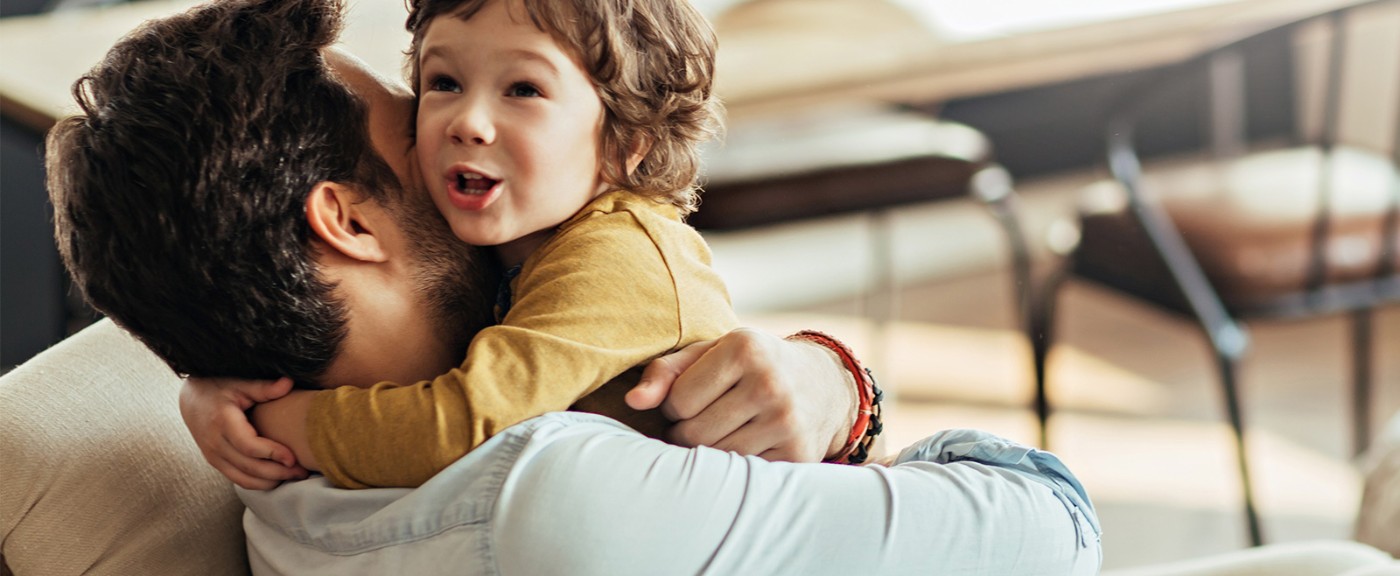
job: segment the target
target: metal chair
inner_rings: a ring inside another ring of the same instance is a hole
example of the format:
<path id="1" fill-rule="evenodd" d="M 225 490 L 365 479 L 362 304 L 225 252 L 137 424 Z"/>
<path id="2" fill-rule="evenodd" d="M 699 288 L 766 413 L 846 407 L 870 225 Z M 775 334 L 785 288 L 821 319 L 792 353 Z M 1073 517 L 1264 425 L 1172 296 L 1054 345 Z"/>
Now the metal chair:
<path id="1" fill-rule="evenodd" d="M 1033 351 L 1036 379 L 1035 408 L 1044 445 L 1050 409 L 1046 391 L 1046 359 L 1052 346 L 1057 291 L 1066 278 L 1086 279 L 1195 321 L 1211 345 L 1237 453 L 1249 539 L 1256 546 L 1263 541 L 1251 487 L 1238 380 L 1238 365 L 1250 346 L 1244 320 L 1350 314 L 1353 345 L 1353 445 L 1359 453 L 1369 438 L 1373 309 L 1400 300 L 1400 181 L 1396 174 L 1400 152 L 1400 1 L 1373 0 L 1293 22 L 1229 43 L 1162 71 L 1124 93 L 1121 103 L 1108 112 L 1106 126 L 1107 162 L 1117 188 L 1105 201 L 1102 186 L 1080 210 L 1078 244 L 1066 256 L 1065 265 L 1039 284 L 1023 307 Z M 1143 168 L 1133 137 L 1150 117 L 1151 102 L 1177 96 L 1176 87 L 1208 84 L 1210 158 Z M 1281 41 L 1290 49 L 1274 56 L 1292 59 L 1294 94 L 1283 94 L 1296 109 L 1296 135 L 1284 147 L 1247 146 L 1245 87 L 1250 62 L 1241 54 L 1253 44 Z"/>
<path id="2" fill-rule="evenodd" d="M 991 160 L 991 145 L 980 132 L 964 125 L 940 120 L 919 112 L 877 103 L 859 103 L 822 106 L 738 122 L 731 126 L 722 144 L 708 149 L 705 155 L 706 181 L 700 210 L 689 216 L 689 223 L 704 231 L 729 231 L 838 214 L 861 213 L 869 214 L 871 275 L 865 286 L 864 307 L 877 332 L 895 316 L 897 289 L 889 224 L 891 211 L 912 203 L 982 195 L 987 182 L 1001 182 L 1009 188 L 1009 176 Z M 1019 235 L 1011 239 L 1021 254 L 1027 252 Z"/>

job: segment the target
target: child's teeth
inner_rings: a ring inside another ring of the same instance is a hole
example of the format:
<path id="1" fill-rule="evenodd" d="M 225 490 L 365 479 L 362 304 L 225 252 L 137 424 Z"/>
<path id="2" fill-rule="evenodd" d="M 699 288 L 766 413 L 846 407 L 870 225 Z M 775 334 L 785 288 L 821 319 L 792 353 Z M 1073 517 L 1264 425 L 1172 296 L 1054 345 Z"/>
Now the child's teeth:
<path id="1" fill-rule="evenodd" d="M 495 182 L 479 174 L 463 172 L 457 175 L 456 183 L 460 192 L 471 195 L 479 195 L 484 194 L 494 186 Z"/>

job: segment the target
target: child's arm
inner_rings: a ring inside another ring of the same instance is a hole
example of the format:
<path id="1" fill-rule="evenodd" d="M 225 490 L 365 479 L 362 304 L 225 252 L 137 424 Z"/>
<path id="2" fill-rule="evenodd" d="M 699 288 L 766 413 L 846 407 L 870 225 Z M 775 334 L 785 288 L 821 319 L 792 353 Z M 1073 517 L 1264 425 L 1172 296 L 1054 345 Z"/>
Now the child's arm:
<path id="1" fill-rule="evenodd" d="M 306 426 L 307 415 L 313 398 L 317 395 L 329 393 L 325 391 L 295 390 L 280 398 L 266 403 L 258 404 L 251 412 L 250 418 L 257 431 L 268 439 L 283 444 L 295 454 L 297 463 L 306 470 L 320 472 L 321 468 L 309 444 Z"/>
<path id="2" fill-rule="evenodd" d="M 247 489 L 271 489 L 283 481 L 305 478 L 308 471 L 297 464 L 300 456 L 284 445 L 259 435 L 249 421 L 246 411 L 258 403 L 276 400 L 288 394 L 292 386 L 290 379 L 252 381 L 247 380 L 203 378 L 188 378 L 182 388 L 179 399 L 180 410 L 185 423 L 207 462 L 237 485 Z"/>
<path id="3" fill-rule="evenodd" d="M 695 232 L 684 228 L 697 245 L 679 257 L 629 213 L 615 212 L 588 219 L 569 231 L 563 231 L 534 254 L 514 283 L 515 301 L 503 324 L 482 330 L 472 341 L 464 365 L 431 381 L 404 387 L 383 383 L 369 389 L 341 388 L 314 399 L 306 422 L 310 443 L 324 474 L 340 487 L 417 486 L 506 427 L 547 412 L 562 411 L 621 373 L 693 341 L 720 336 L 735 325 L 719 276 L 700 263 L 709 256 Z M 682 310 L 704 310 L 682 319 Z"/>
<path id="4" fill-rule="evenodd" d="M 838 452 L 845 441 L 856 405 L 853 379 L 833 354 L 821 347 L 804 342 L 783 340 L 762 332 L 741 328 L 713 341 L 700 342 L 650 363 L 635 391 L 627 396 L 634 409 L 650 409 L 637 403 L 653 401 L 669 413 L 693 412 L 696 416 L 680 420 L 672 431 L 671 440 L 684 445 L 718 445 L 737 429 L 752 428 L 743 441 L 723 448 L 746 454 L 760 454 L 769 460 L 816 461 Z M 308 443 L 305 420 L 312 396 L 326 392 L 292 391 L 285 396 L 257 406 L 251 413 L 256 432 L 290 449 L 304 469 L 321 470 Z M 717 399 L 733 395 L 751 397 L 756 394 L 764 400 L 756 403 L 756 416 L 745 422 L 736 422 L 734 413 Z M 244 488 L 267 489 L 288 478 L 277 476 L 266 479 L 267 484 L 252 486 L 239 482 Z M 240 384 L 250 388 L 269 382 L 223 380 L 216 382 L 225 386 Z"/>

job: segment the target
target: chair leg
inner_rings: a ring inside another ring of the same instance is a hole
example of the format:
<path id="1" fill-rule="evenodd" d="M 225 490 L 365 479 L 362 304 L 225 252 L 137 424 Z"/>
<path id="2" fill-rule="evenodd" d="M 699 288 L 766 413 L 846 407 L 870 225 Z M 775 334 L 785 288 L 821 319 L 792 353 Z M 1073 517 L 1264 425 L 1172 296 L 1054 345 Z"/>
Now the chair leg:
<path id="1" fill-rule="evenodd" d="M 1035 383 L 1034 408 L 1038 423 L 1039 445 L 1042 449 L 1050 449 L 1048 434 L 1048 420 L 1051 409 L 1048 397 L 1047 382 L 1047 368 L 1048 354 L 1053 343 L 1055 310 L 1059 289 L 1064 279 L 1064 274 L 1057 271 L 1048 277 L 1039 291 L 1032 295 L 1027 326 L 1028 338 L 1032 347 Z"/>
<path id="2" fill-rule="evenodd" d="M 1013 288 L 1018 318 L 1032 348 L 1035 384 L 1034 410 L 1038 421 L 1039 447 L 1048 449 L 1048 427 L 1049 406 L 1046 391 L 1046 360 L 1050 344 L 1050 332 L 1053 310 L 1053 304 L 1058 286 L 1057 273 L 1042 286 L 1037 287 L 1034 276 L 1031 250 L 1019 218 L 1016 198 L 1009 173 L 999 165 L 992 164 L 981 169 L 971 180 L 969 191 L 989 209 L 1004 232 L 1011 257 Z"/>
<path id="3" fill-rule="evenodd" d="M 897 393 L 897 386 L 889 369 L 888 347 L 890 326 L 897 316 L 899 290 L 893 262 L 892 218 L 889 210 L 873 210 L 868 217 L 870 240 L 871 275 L 860 304 L 862 314 L 870 321 L 871 331 L 870 351 L 866 355 L 866 363 L 881 379 L 881 384 L 888 400 L 892 401 Z"/>
<path id="4" fill-rule="evenodd" d="M 1228 417 L 1233 430 L 1243 492 L 1244 512 L 1248 530 L 1249 540 L 1252 546 L 1258 546 L 1264 543 L 1253 494 L 1252 485 L 1244 436 L 1244 427 L 1237 381 L 1237 358 L 1228 354 L 1216 353 L 1221 373 L 1223 393 Z"/>
<path id="5" fill-rule="evenodd" d="M 1353 419 L 1353 446 L 1354 454 L 1359 455 L 1368 448 L 1370 437 L 1370 415 L 1372 368 L 1372 323 L 1373 313 L 1370 308 L 1354 311 L 1352 315 L 1353 379 L 1352 415 Z"/>

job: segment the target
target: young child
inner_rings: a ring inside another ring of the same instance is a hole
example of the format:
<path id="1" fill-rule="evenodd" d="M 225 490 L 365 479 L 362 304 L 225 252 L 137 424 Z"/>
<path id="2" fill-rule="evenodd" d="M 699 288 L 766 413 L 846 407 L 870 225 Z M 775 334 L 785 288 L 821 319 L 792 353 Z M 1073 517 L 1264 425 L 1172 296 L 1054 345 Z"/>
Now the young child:
<path id="1" fill-rule="evenodd" d="M 507 272 L 496 304 L 499 323 L 474 337 L 463 365 L 434 380 L 407 387 L 385 382 L 368 389 L 342 388 L 314 399 L 305 424 L 312 452 L 327 478 L 341 487 L 416 486 L 504 428 L 537 415 L 565 409 L 625 371 L 692 342 L 715 338 L 737 326 L 724 285 L 711 267 L 707 245 L 681 218 L 696 207 L 697 146 L 717 129 L 717 104 L 711 93 L 715 42 L 711 29 L 686 0 L 611 2 L 540 0 L 420 0 L 411 13 L 413 81 L 418 98 L 417 155 L 428 191 L 460 240 L 493 248 Z"/>

